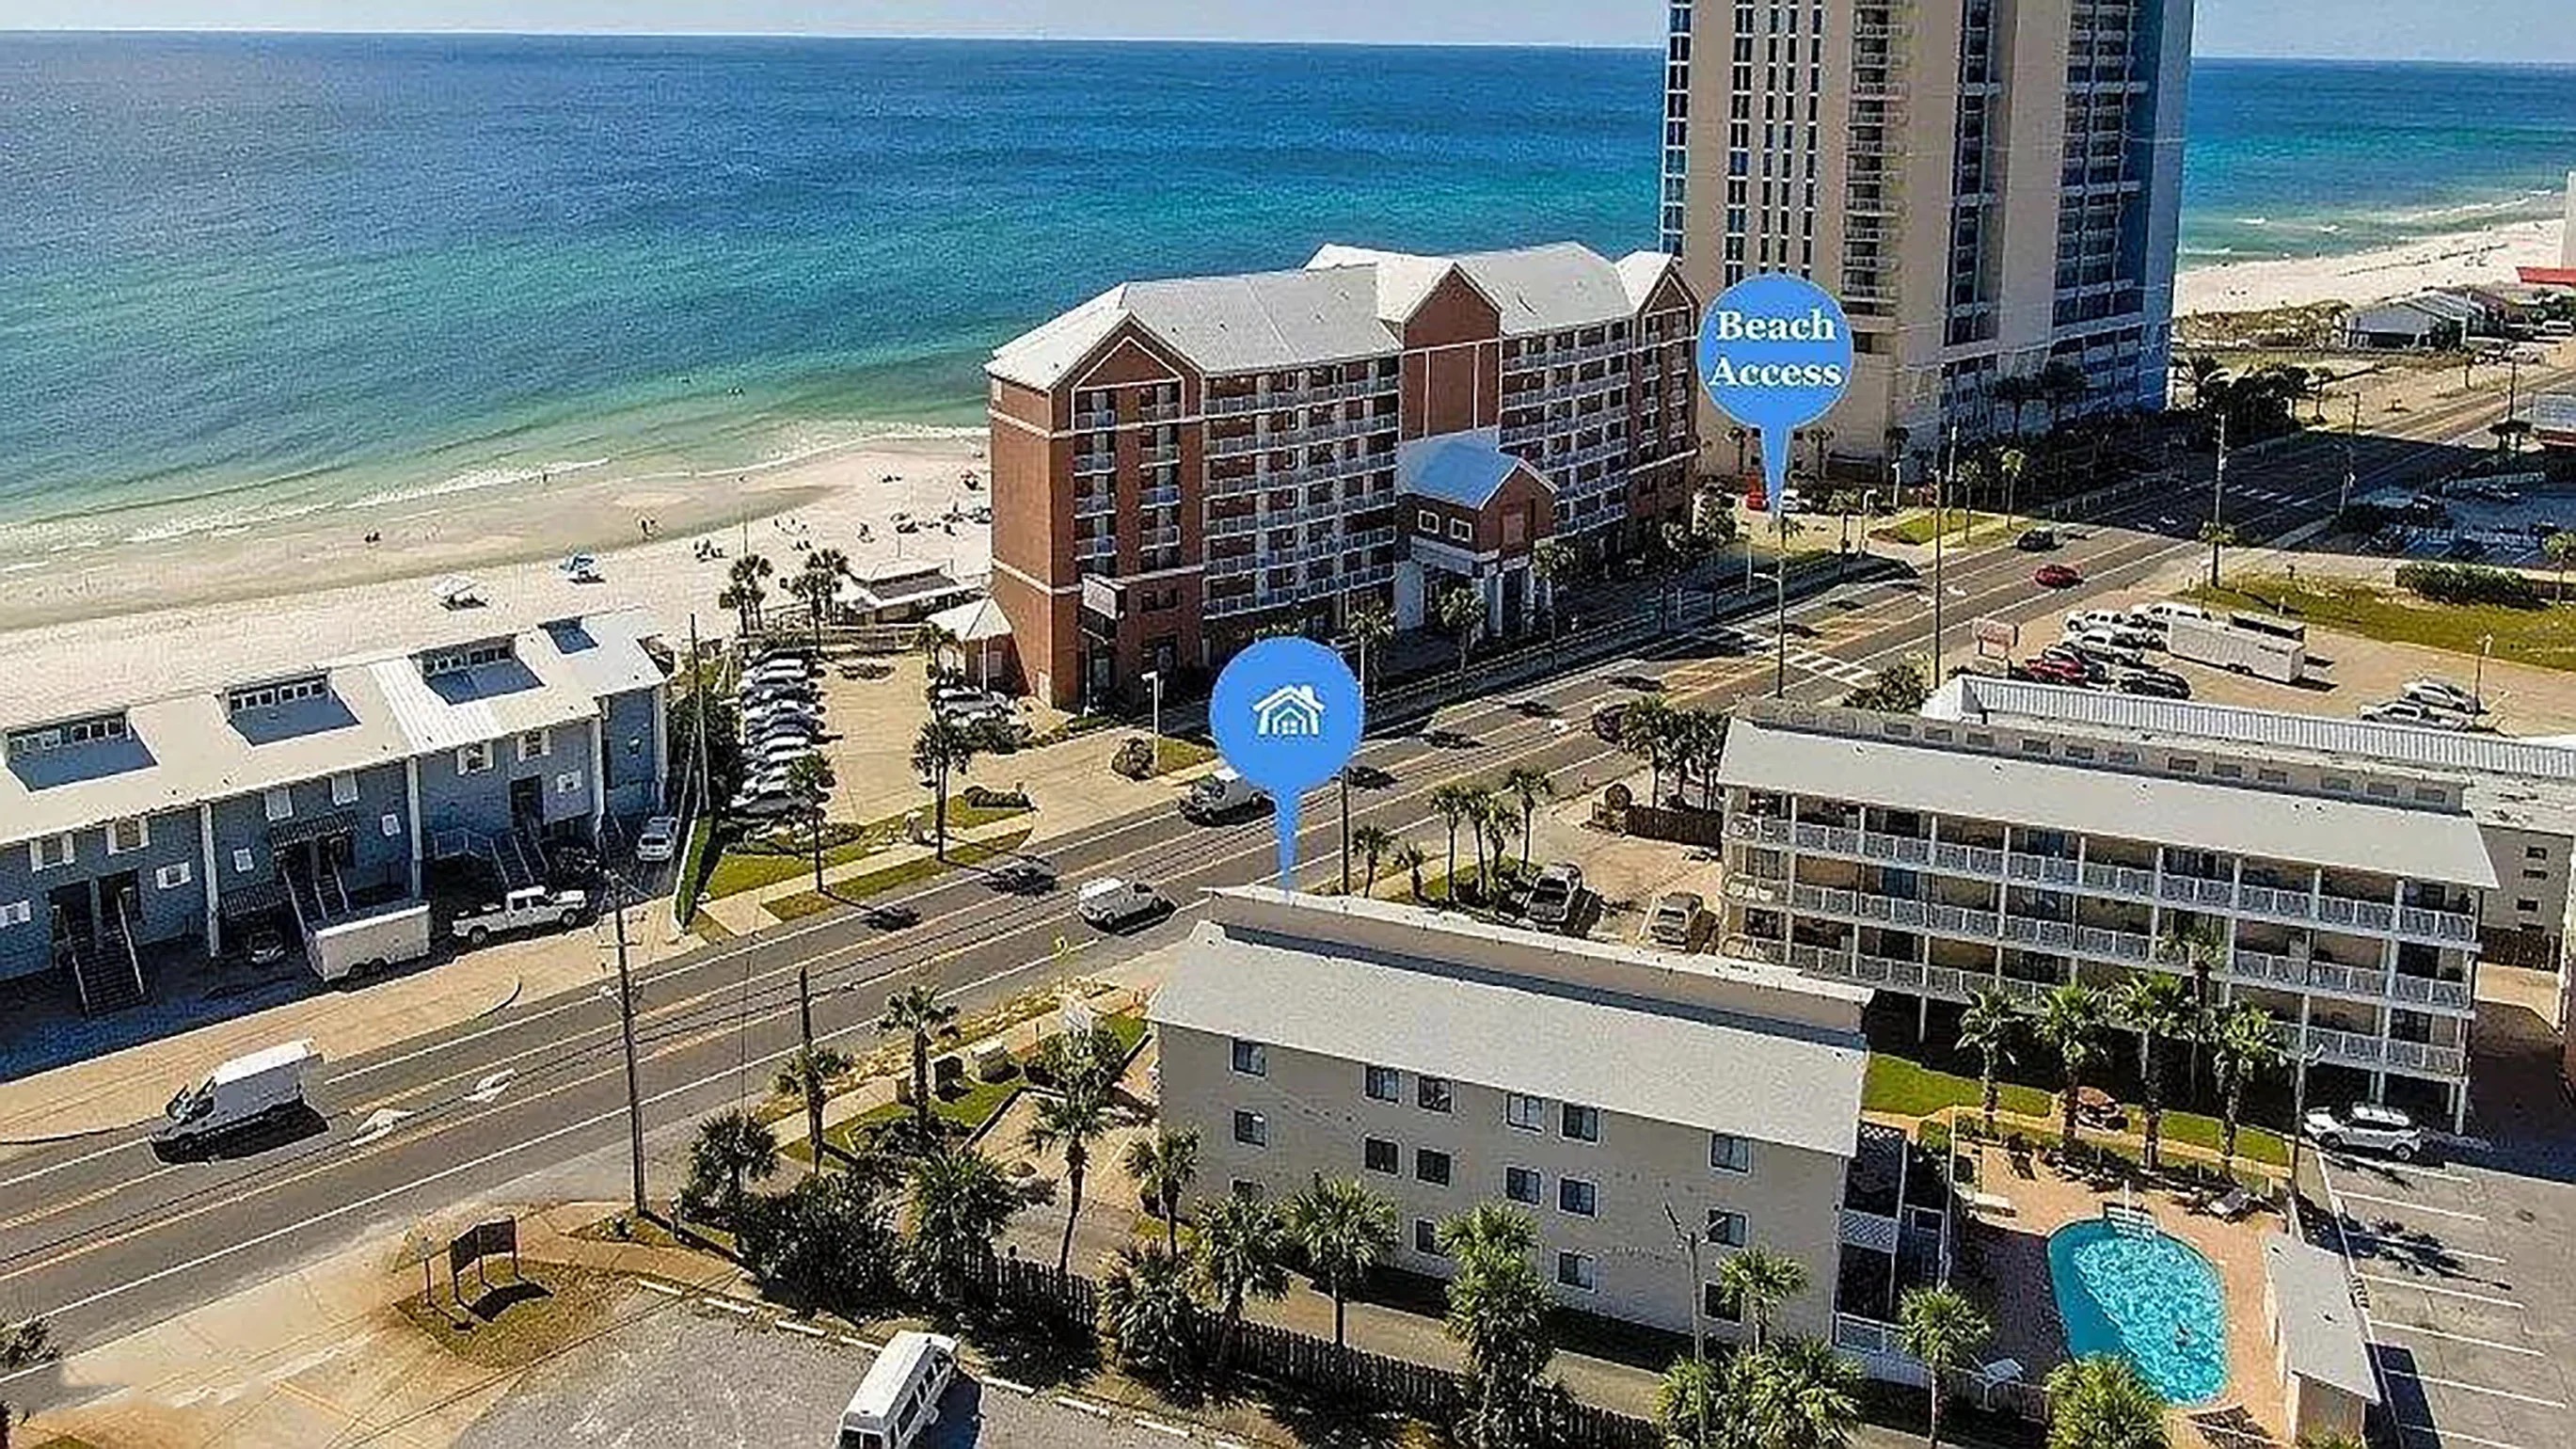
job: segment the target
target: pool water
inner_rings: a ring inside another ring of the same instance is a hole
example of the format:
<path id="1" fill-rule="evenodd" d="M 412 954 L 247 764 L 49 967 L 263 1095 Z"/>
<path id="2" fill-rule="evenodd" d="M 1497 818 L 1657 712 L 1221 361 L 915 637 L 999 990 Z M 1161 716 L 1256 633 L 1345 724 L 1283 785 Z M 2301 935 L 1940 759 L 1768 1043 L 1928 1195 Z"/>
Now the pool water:
<path id="1" fill-rule="evenodd" d="M 2101 1219 L 2070 1224 L 2050 1237 L 2048 1251 L 2052 1283 L 2071 1353 L 2078 1358 L 2110 1353 L 2132 1361 L 2149 1385 L 2169 1403 L 2192 1406 L 2218 1397 L 2228 1381 L 2224 1304 L 2218 1275 L 2206 1258 L 2188 1244 L 2158 1231 L 2121 1228 Z"/>

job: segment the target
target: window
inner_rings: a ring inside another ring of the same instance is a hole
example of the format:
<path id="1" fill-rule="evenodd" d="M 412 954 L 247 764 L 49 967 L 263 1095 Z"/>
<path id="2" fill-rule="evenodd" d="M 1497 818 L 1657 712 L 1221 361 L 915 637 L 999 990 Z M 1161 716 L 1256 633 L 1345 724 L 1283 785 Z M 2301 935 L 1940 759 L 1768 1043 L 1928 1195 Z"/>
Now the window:
<path id="1" fill-rule="evenodd" d="M 544 758 L 550 753 L 550 730 L 540 729 L 524 732 L 517 738 L 518 759 L 523 762 Z"/>
<path id="2" fill-rule="evenodd" d="M 1415 1219 L 1413 1226 L 1413 1244 L 1416 1252 L 1432 1256 L 1443 1256 L 1439 1244 L 1436 1224 L 1428 1219 Z"/>
<path id="3" fill-rule="evenodd" d="M 1730 1134 L 1712 1132 L 1710 1140 L 1710 1165 L 1712 1170 L 1742 1174 L 1750 1171 L 1750 1144 L 1747 1139 Z"/>
<path id="4" fill-rule="evenodd" d="M 149 841 L 148 826 L 142 817 L 111 821 L 106 831 L 108 854 L 113 855 L 138 851 L 147 847 Z"/>
<path id="5" fill-rule="evenodd" d="M 394 813 L 385 813 L 380 818 L 380 829 L 385 838 L 400 838 L 404 829 L 402 817 Z"/>
<path id="6" fill-rule="evenodd" d="M 333 806 L 348 806 L 356 803 L 359 796 L 358 778 L 352 771 L 332 775 L 330 783 Z"/>
<path id="7" fill-rule="evenodd" d="M 1471 525 L 1465 520 L 1453 519 L 1448 522 L 1448 536 L 1452 542 L 1472 542 L 1473 532 Z"/>
<path id="8" fill-rule="evenodd" d="M 1452 1084 L 1445 1078 L 1423 1075 L 1417 1078 L 1417 1104 L 1424 1110 L 1448 1114 L 1453 1108 Z"/>
<path id="9" fill-rule="evenodd" d="M 1598 1142 L 1600 1129 L 1598 1108 L 1570 1103 L 1565 1103 L 1561 1115 L 1561 1133 L 1566 1139 L 1587 1142 Z"/>
<path id="10" fill-rule="evenodd" d="M 1368 1099 L 1385 1102 L 1397 1102 L 1400 1098 L 1401 1072 L 1391 1067 L 1369 1066 L 1365 1068 L 1364 1093 Z"/>
<path id="11" fill-rule="evenodd" d="M 489 742 L 465 745 L 456 752 L 456 770 L 459 775 L 473 774 L 488 771 L 492 764 L 492 751 Z"/>
<path id="12" fill-rule="evenodd" d="M 232 865 L 237 874 L 251 874 L 255 869 L 255 860 L 253 852 L 247 848 L 235 848 L 231 854 Z"/>
<path id="13" fill-rule="evenodd" d="M 1737 1298 L 1719 1283 L 1703 1283 L 1703 1315 L 1713 1321 L 1730 1324 L 1741 1323 L 1740 1303 Z"/>
<path id="14" fill-rule="evenodd" d="M 1545 1101 L 1541 1098 L 1514 1093 L 1506 1095 L 1505 1114 L 1507 1125 L 1522 1130 L 1536 1132 L 1544 1130 Z"/>
<path id="15" fill-rule="evenodd" d="M 306 678 L 272 685 L 248 686 L 227 691 L 226 702 L 228 715 L 246 711 L 269 708 L 306 699 L 322 697 L 327 689 L 325 676 L 311 676 Z"/>
<path id="16" fill-rule="evenodd" d="M 2544 870 L 2534 869 L 2526 867 L 2521 873 L 2522 879 L 2529 881 L 2547 881 L 2548 873 Z"/>
<path id="17" fill-rule="evenodd" d="M 2525 847 L 2525 859 L 2531 861 L 2547 861 L 2549 853 L 2547 847 L 2534 845 Z"/>
<path id="18" fill-rule="evenodd" d="M 2286 785 L 2288 781 L 2287 771 L 2265 768 L 2258 769 L 2257 776 L 2258 783 L 2269 785 Z"/>
<path id="19" fill-rule="evenodd" d="M 1266 1147 L 1266 1120 L 1261 1114 L 1246 1110 L 1238 1110 L 1233 1113 L 1232 1134 L 1235 1142 L 1256 1147 Z"/>
<path id="20" fill-rule="evenodd" d="M 507 660 L 513 657 L 512 645 L 507 639 L 491 641 L 418 655 L 422 676 L 429 679 Z"/>
<path id="21" fill-rule="evenodd" d="M 29 900 L 20 900 L 13 903 L 0 903 L 0 927 L 29 924 L 32 918 L 32 906 Z"/>
<path id="22" fill-rule="evenodd" d="M 2110 762 L 2116 766 L 2137 766 L 2141 760 L 2136 750 L 2115 749 L 2110 752 Z"/>
<path id="23" fill-rule="evenodd" d="M 1746 1222 L 1743 1214 L 1715 1208 L 1707 1210 L 1706 1225 L 1706 1241 L 1712 1244 L 1735 1248 L 1744 1247 L 1746 1242 Z"/>
<path id="24" fill-rule="evenodd" d="M 1364 1140 L 1363 1166 L 1370 1172 L 1394 1175 L 1399 1169 L 1399 1149 L 1396 1143 L 1388 1139 L 1368 1138 Z"/>
<path id="25" fill-rule="evenodd" d="M 2516 902 L 2517 911 L 2528 914 L 2537 913 L 2539 909 L 2539 903 L 2536 899 L 2520 898 Z"/>
<path id="26" fill-rule="evenodd" d="M 1422 532 L 1437 537 L 1441 530 L 1441 520 L 1438 514 L 1429 510 L 1418 510 L 1417 521 L 1418 529 Z"/>
<path id="27" fill-rule="evenodd" d="M 584 775 L 578 771 L 561 772 L 555 777 L 556 793 L 568 795 L 580 792 L 584 786 Z"/>
<path id="28" fill-rule="evenodd" d="M 2329 792 L 2350 793 L 2354 787 L 2354 781 L 2348 777 L 2329 775 L 2321 780 L 2322 788 Z"/>
<path id="29" fill-rule="evenodd" d="M 2243 770 L 2241 766 L 2232 762 L 2220 762 L 2213 765 L 2212 772 L 2214 778 L 2236 780 L 2243 779 Z"/>
<path id="30" fill-rule="evenodd" d="M 1592 1217 L 1597 1215 L 1597 1184 L 1582 1179 L 1567 1177 L 1559 1180 L 1558 1205 L 1560 1211 L 1575 1216 Z"/>
<path id="31" fill-rule="evenodd" d="M 1452 1160 L 1449 1153 L 1432 1149 L 1417 1149 L 1415 1156 L 1415 1178 L 1423 1183 L 1444 1187 L 1450 1185 L 1452 1174 Z"/>
<path id="32" fill-rule="evenodd" d="M 1266 1076 L 1266 1051 L 1262 1043 L 1235 1038 L 1232 1042 L 1232 1070 L 1238 1074 L 1257 1077 Z"/>
<path id="33" fill-rule="evenodd" d="M 156 887 L 164 890 L 173 889 L 188 884 L 193 876 L 191 866 L 184 861 L 160 867 L 156 872 L 155 879 Z"/>
<path id="34" fill-rule="evenodd" d="M 30 842 L 31 870 L 38 872 L 71 865 L 75 858 L 74 837 L 68 833 L 49 838 L 39 838 Z"/>
<path id="35" fill-rule="evenodd" d="M 1559 1251 L 1556 1262 L 1556 1278 L 1559 1285 L 1587 1292 L 1594 1291 L 1597 1285 L 1596 1265 L 1590 1255 L 1569 1251 Z"/>
<path id="36" fill-rule="evenodd" d="M 1536 1206 L 1541 1200 L 1544 1176 L 1535 1170 L 1515 1166 L 1505 1168 L 1505 1196 L 1509 1201 Z"/>
<path id="37" fill-rule="evenodd" d="M 293 815 L 293 803 L 291 789 L 285 786 L 269 787 L 264 793 L 263 802 L 265 817 L 268 821 L 277 822 L 291 819 Z"/>

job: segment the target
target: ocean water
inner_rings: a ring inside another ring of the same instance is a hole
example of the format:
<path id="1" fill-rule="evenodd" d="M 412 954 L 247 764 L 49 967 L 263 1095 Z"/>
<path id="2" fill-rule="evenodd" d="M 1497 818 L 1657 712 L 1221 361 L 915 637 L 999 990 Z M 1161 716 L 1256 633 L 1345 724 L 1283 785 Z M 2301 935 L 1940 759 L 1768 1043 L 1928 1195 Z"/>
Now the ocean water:
<path id="1" fill-rule="evenodd" d="M 1612 254 L 1653 243 L 1661 62 L 1652 52 L 819 41 L 0 35 L 0 525 L 25 525 L 0 539 L 152 537 L 387 500 L 435 499 L 535 478 L 745 465 L 903 426 L 975 426 L 990 347 L 1124 277 L 1296 265 L 1326 240 L 1435 251 L 1575 238 Z M 2220 65 L 2199 74 L 2186 246 L 2194 255 L 2276 255 L 2362 244 L 2546 206 L 2537 196 L 2576 155 L 2576 74 L 2404 67 Z"/>

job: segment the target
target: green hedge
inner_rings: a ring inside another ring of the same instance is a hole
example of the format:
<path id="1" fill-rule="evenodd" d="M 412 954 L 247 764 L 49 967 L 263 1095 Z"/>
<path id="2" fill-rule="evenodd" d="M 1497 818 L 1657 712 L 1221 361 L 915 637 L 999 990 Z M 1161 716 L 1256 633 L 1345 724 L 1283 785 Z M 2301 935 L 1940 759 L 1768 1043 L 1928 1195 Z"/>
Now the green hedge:
<path id="1" fill-rule="evenodd" d="M 2408 563 L 2394 571 L 2398 586 L 2419 596 L 2439 603 L 2484 605 L 2538 609 L 2544 602 L 2536 585 L 2528 577 L 2516 571 L 2475 565 L 2440 563 Z"/>

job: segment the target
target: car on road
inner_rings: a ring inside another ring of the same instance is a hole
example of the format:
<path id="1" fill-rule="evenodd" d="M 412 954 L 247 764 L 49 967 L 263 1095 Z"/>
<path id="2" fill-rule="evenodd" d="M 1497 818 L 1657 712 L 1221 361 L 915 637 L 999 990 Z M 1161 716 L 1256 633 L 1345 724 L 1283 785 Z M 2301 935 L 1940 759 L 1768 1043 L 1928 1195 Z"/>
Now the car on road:
<path id="1" fill-rule="evenodd" d="M 502 898 L 456 917 L 450 924 L 451 935 L 476 948 L 484 945 L 493 935 L 550 926 L 567 930 L 579 923 L 589 908 L 589 896 L 582 890 L 551 890 L 540 885 L 513 890 Z"/>
<path id="2" fill-rule="evenodd" d="M 1043 861 L 1019 857 L 997 867 L 988 874 L 987 881 L 994 889 L 1013 894 L 1039 894 L 1053 889 L 1058 881 L 1054 870 Z"/>
<path id="3" fill-rule="evenodd" d="M 1579 866 L 1569 862 L 1558 862 L 1544 868 L 1533 885 L 1527 902 L 1527 917 L 1532 925 L 1552 930 L 1562 930 L 1572 922 L 1583 892 L 1583 876 Z"/>
<path id="4" fill-rule="evenodd" d="M 1171 905 L 1148 884 L 1116 878 L 1105 878 L 1086 883 L 1077 893 L 1077 914 L 1086 923 L 1103 930 L 1113 930 L 1168 913 Z"/>
<path id="5" fill-rule="evenodd" d="M 2084 582 L 2081 573 L 2070 565 L 2053 563 L 2043 566 L 2034 572 L 2033 581 L 2041 586 L 2053 589 L 2066 589 L 2080 586 Z"/>
<path id="6" fill-rule="evenodd" d="M 1615 744 L 1620 741 L 1622 728 L 1629 706 L 1625 701 L 1601 705 L 1592 712 L 1590 719 L 1591 728 L 1596 737 L 1606 742 Z"/>
<path id="7" fill-rule="evenodd" d="M 1709 922 L 1704 899 L 1694 892 L 1669 892 L 1657 899 L 1646 926 L 1647 937 L 1655 944 L 1678 950 L 1697 950 Z"/>
<path id="8" fill-rule="evenodd" d="M 1228 765 L 1221 767 L 1196 781 L 1181 802 L 1179 809 L 1184 818 L 1201 825 L 1230 821 L 1258 813 L 1270 806 L 1269 796 Z"/>
<path id="9" fill-rule="evenodd" d="M 2060 546 L 2058 537 L 2054 531 L 2046 528 L 2035 528 L 2023 532 L 2016 540 L 2016 547 L 2023 552 L 2046 552 L 2054 550 Z"/>
<path id="10" fill-rule="evenodd" d="M 2426 1135 L 2403 1110 L 2369 1103 L 2355 1103 L 2339 1110 L 2323 1107 L 2310 1110 L 2303 1121 L 2303 1131 L 2322 1148 L 2330 1150 L 2352 1150 L 2387 1156 L 2403 1163 L 2421 1155 L 2426 1145 Z"/>
<path id="11" fill-rule="evenodd" d="M 2402 698 L 2434 709 L 2451 711 L 2461 714 L 2475 714 L 2483 712 L 2481 701 L 2469 691 L 2447 681 L 2430 678 L 2419 678 L 2406 683 L 2400 693 Z"/>
<path id="12" fill-rule="evenodd" d="M 2488 546 L 2484 541 L 2468 535 L 2456 535 L 2441 556 L 2448 560 L 2459 561 L 2472 561 L 2483 558 L 2489 551 Z"/>
<path id="13" fill-rule="evenodd" d="M 2149 668 L 2126 670 L 2115 678 L 2114 687 L 2121 692 L 2151 698 L 2186 700 L 2192 697 L 2189 682 L 2181 676 L 2167 671 Z"/>
<path id="14" fill-rule="evenodd" d="M 2462 724 L 2456 717 L 2409 699 L 2397 699 L 2370 705 L 2360 711 L 2359 716 L 2363 721 L 2439 729 L 2457 729 Z"/>
<path id="15" fill-rule="evenodd" d="M 678 817 L 663 815 L 649 818 L 640 829 L 635 848 L 636 859 L 646 862 L 667 862 L 673 859 L 677 848 L 679 824 Z"/>

